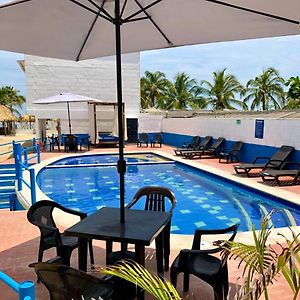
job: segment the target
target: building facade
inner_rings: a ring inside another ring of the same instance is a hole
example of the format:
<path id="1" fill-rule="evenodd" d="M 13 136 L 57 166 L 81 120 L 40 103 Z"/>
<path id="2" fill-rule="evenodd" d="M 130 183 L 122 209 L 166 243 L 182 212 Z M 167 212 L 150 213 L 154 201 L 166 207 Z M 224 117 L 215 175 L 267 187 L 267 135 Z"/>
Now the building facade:
<path id="1" fill-rule="evenodd" d="M 45 135 L 46 121 L 50 119 L 60 119 L 61 133 L 68 133 L 68 120 L 66 104 L 37 105 L 32 103 L 36 100 L 44 98 L 65 92 L 87 96 L 108 102 L 112 102 L 116 101 L 116 82 L 115 57 L 110 57 L 77 62 L 55 59 L 32 56 L 25 56 L 25 72 L 27 95 L 27 108 L 28 114 L 36 116 L 37 128 L 37 136 Z M 125 105 L 125 115 L 129 122 L 133 120 L 137 121 L 139 113 L 140 87 L 140 62 L 139 53 L 127 54 L 123 56 L 122 74 L 123 76 L 123 101 Z M 94 128 L 94 122 L 91 118 L 91 113 L 87 103 L 71 103 L 70 108 L 72 129 L 72 133 L 87 133 L 91 131 L 91 127 Z M 97 130 L 103 132 L 111 132 L 113 125 L 113 107 L 97 106 Z"/>

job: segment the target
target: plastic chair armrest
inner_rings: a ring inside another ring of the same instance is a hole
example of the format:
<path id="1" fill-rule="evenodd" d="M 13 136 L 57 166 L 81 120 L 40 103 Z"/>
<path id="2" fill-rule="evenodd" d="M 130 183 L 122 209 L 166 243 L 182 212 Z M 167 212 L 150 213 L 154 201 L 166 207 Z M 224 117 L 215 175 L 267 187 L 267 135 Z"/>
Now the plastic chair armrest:
<path id="1" fill-rule="evenodd" d="M 87 213 L 82 212 L 68 208 L 61 206 L 58 208 L 65 212 L 71 214 L 78 216 L 82 219 L 83 219 L 87 217 Z"/>

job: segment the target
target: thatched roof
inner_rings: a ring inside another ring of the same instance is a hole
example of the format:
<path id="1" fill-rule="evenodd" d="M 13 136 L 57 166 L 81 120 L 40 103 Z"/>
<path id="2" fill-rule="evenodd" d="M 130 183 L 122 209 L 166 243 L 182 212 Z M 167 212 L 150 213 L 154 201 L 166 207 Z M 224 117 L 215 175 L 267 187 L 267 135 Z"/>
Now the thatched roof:
<path id="1" fill-rule="evenodd" d="M 17 121 L 17 119 L 13 113 L 12 113 L 10 109 L 3 105 L 0 105 L 0 122 L 7 121 Z"/>
<path id="2" fill-rule="evenodd" d="M 20 116 L 19 119 L 20 122 L 35 122 L 35 116 L 31 115 L 28 115 L 27 114 Z"/>

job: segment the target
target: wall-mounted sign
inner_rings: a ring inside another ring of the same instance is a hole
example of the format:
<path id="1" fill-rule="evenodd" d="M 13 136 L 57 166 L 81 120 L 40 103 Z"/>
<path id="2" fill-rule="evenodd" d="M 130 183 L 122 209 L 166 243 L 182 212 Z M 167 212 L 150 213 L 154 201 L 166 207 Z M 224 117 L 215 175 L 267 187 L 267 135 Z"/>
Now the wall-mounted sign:
<path id="1" fill-rule="evenodd" d="M 255 138 L 263 139 L 264 133 L 264 120 L 260 120 L 258 118 L 255 122 Z"/>
<path id="2" fill-rule="evenodd" d="M 236 120 L 236 125 L 240 125 L 241 124 L 241 120 L 239 119 Z"/>

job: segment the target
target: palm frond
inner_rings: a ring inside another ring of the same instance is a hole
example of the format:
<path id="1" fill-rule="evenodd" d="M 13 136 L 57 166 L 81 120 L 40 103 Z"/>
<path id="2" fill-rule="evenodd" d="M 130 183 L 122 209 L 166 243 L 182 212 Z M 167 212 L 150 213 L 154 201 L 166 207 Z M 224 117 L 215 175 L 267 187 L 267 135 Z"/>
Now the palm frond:
<path id="1" fill-rule="evenodd" d="M 157 275 L 153 275 L 147 270 L 142 266 L 131 260 L 126 260 L 118 262 L 114 265 L 101 269 L 102 273 L 109 275 L 113 275 L 124 279 L 138 286 L 153 296 L 157 299 L 162 300 L 179 300 L 181 299 L 178 293 L 174 287 L 170 282 L 164 280 Z"/>

